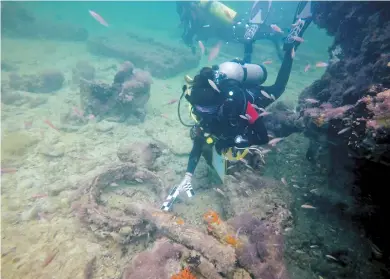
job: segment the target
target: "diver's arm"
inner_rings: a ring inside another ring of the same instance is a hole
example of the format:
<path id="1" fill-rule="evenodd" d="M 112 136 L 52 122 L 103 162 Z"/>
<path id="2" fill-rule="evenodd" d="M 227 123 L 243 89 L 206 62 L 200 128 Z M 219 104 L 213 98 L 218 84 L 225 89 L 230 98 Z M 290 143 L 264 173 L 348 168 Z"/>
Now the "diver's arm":
<path id="1" fill-rule="evenodd" d="M 276 80 L 274 84 L 270 86 L 261 86 L 261 90 L 263 90 L 270 95 L 271 94 L 273 95 L 275 99 L 278 99 L 282 94 L 285 90 L 287 84 L 291 73 L 293 59 L 291 53 L 291 49 L 290 51 L 286 51 L 283 58 L 282 64 L 279 70 Z M 265 107 L 274 101 L 271 99 L 262 98 L 261 101 L 261 107 Z"/>
<path id="2" fill-rule="evenodd" d="M 267 132 L 267 130 L 263 121 L 262 118 L 258 118 L 250 127 L 252 128 L 253 133 L 248 135 L 248 139 L 249 145 L 263 145 L 268 143 L 269 142 L 269 138 Z"/>
<path id="3" fill-rule="evenodd" d="M 249 145 L 262 145 L 268 143 L 269 140 L 267 130 L 262 119 L 255 109 L 252 105 L 252 104 L 248 102 L 247 105 L 246 113 L 249 117 L 249 128 L 253 131 L 247 135 L 248 137 L 248 141 Z"/>
<path id="4" fill-rule="evenodd" d="M 282 61 L 283 59 L 283 53 L 281 43 L 282 40 L 278 37 L 276 36 L 271 37 L 270 39 L 272 42 L 274 46 L 277 53 L 278 58 Z"/>

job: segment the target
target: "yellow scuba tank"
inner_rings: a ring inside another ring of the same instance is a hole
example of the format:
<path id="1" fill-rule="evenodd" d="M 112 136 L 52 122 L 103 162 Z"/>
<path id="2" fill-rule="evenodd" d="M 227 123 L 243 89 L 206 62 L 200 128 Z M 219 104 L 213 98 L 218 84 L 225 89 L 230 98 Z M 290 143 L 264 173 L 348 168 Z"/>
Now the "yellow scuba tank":
<path id="1" fill-rule="evenodd" d="M 216 1 L 202 0 L 200 0 L 200 6 L 204 8 L 207 8 L 209 13 L 213 15 L 225 23 L 232 23 L 237 14 L 237 12 L 225 5 L 220 2 Z"/>

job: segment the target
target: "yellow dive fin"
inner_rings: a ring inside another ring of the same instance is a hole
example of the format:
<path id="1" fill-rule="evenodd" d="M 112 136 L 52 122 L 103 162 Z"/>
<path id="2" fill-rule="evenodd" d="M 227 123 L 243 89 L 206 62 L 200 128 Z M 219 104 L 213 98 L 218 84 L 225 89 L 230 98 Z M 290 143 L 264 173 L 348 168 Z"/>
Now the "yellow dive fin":
<path id="1" fill-rule="evenodd" d="M 224 154 L 227 160 L 232 161 L 237 161 L 243 159 L 249 152 L 249 150 L 245 148 L 243 152 L 238 151 L 236 154 L 236 156 L 233 156 L 232 150 L 230 147 Z"/>

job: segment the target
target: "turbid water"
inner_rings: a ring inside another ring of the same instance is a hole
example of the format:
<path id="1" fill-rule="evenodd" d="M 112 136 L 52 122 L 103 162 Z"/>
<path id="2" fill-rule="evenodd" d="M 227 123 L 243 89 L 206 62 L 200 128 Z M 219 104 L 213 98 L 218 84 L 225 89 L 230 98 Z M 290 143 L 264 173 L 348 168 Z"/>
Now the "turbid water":
<path id="1" fill-rule="evenodd" d="M 149 143 L 158 144 L 160 153 L 146 168 L 161 179 L 167 189 L 180 182 L 184 174 L 191 145 L 188 128 L 181 125 L 177 116 L 177 103 L 186 73 L 193 77 L 203 65 L 217 64 L 243 55 L 242 45 L 236 44 L 222 47 L 219 55 L 212 63 L 202 56 L 198 65 L 164 79 L 154 76 L 150 65 L 141 65 L 132 60 L 134 67 L 151 72 L 150 98 L 142 108 L 142 117 L 133 116 L 125 121 L 85 113 L 79 83 L 75 76 L 75 69 L 80 61 L 92 68 L 94 81 L 111 84 L 124 59 L 93 54 L 87 46 L 87 39 L 73 39 L 61 40 L 37 35 L 13 26 L 18 23 L 26 30 L 38 21 L 85 28 L 89 39 L 104 36 L 109 40 L 123 37 L 127 32 L 148 38 L 150 42 L 132 37 L 133 42 L 143 44 L 136 54 L 142 57 L 143 51 L 153 52 L 157 42 L 166 46 L 175 47 L 190 58 L 194 54 L 182 43 L 175 2 L 21 2 L 16 13 L 20 21 L 2 21 L 1 60 L 2 101 L 1 108 L 2 165 L 1 192 L 2 278 L 120 278 L 137 254 L 152 248 L 155 240 L 166 236 L 160 226 L 127 243 L 121 238 L 130 225 L 112 228 L 103 221 L 86 221 L 81 217 L 77 202 L 80 197 L 88 199 L 94 185 L 92 177 L 99 176 L 107 168 L 109 177 L 116 175 L 111 170 L 124 162 L 118 159 L 119 148 L 134 145 L 128 154 L 138 164 L 134 149 Z M 275 212 L 284 206 L 291 214 L 283 220 L 282 234 L 286 237 L 281 245 L 285 247 L 282 261 L 287 271 L 282 270 L 263 278 L 371 278 L 374 269 L 366 259 L 371 252 L 369 244 L 352 222 L 339 215 L 332 205 L 340 201 L 349 202 L 350 198 L 328 186 L 325 166 L 314 166 L 306 160 L 307 139 L 301 134 L 293 134 L 266 155 L 261 174 L 273 186 L 256 189 L 234 182 L 229 184 L 251 189 L 252 193 L 245 192 L 242 199 L 224 186 L 211 183 L 209 168 L 203 158 L 192 180 L 196 195 L 193 199 L 182 198 L 174 208 L 175 218 L 169 220 L 180 227 L 182 221 L 207 235 L 203 214 L 211 209 L 218 212 L 223 220 L 233 217 L 228 208 L 231 201 L 235 206 L 234 213 L 239 211 L 240 203 L 250 205 L 259 210 L 259 215 L 267 219 L 275 203 Z M 327 49 L 333 40 L 314 26 L 310 26 L 305 35 L 305 41 L 297 51 L 288 85 L 285 92 L 278 101 L 286 103 L 293 111 L 301 91 L 323 75 L 325 68 L 316 68 L 315 63 L 329 60 Z M 101 213 L 104 207 L 125 212 L 127 202 L 160 204 L 164 197 L 154 182 L 132 173 L 130 179 L 112 180 L 97 199 L 98 206 L 85 209 L 90 216 L 94 210 Z M 65 79 L 58 88 L 48 93 L 12 86 L 16 76 L 35 75 L 47 70 L 59 72 Z M 272 84 L 281 65 L 274 47 L 268 40 L 255 45 L 254 62 L 273 61 L 266 65 L 269 77 L 266 84 Z M 282 23 L 291 24 L 296 2 L 277 2 L 272 13 Z M 195 278 L 249 278 L 247 273 L 230 277 L 223 273 L 208 277 L 194 268 Z M 188 265 L 181 263 L 172 271 L 152 277 L 145 273 L 143 278 L 167 278 Z M 251 9 L 251 2 L 228 2 L 230 6 L 239 10 Z M 90 15 L 89 10 L 97 12 L 108 23 L 108 27 L 101 24 Z M 302 204 L 314 205 L 316 210 L 301 208 Z M 244 180 L 247 174 L 244 170 L 239 176 Z M 122 278 L 138 278 L 127 274 Z M 129 41 L 123 41 L 122 49 Z M 305 72 L 308 63 L 312 67 Z M 174 232 L 171 241 L 176 242 Z M 151 262 L 150 269 L 156 268 Z M 20 14 L 21 10 L 29 14 Z"/>

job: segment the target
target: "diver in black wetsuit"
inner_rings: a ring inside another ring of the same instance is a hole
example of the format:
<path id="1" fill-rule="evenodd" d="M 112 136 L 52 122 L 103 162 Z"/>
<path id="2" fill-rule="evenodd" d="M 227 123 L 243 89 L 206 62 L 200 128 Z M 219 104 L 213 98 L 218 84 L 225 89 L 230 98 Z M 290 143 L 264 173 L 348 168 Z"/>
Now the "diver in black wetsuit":
<path id="1" fill-rule="evenodd" d="M 216 153 L 222 154 L 230 148 L 234 151 L 255 145 L 262 145 L 268 143 L 268 134 L 262 119 L 257 109 L 266 107 L 281 96 L 285 90 L 291 71 L 293 59 L 292 52 L 298 48 L 299 44 L 293 37 L 301 37 L 311 21 L 312 17 L 311 2 L 301 2 L 295 14 L 293 28 L 285 39 L 284 48 L 285 52 L 281 66 L 274 84 L 270 86 L 261 86 L 267 78 L 267 73 L 264 65 L 251 64 L 246 61 L 237 59 L 210 68 L 206 67 L 201 70 L 199 74 L 195 76 L 193 80 L 187 81 L 190 86 L 183 86 L 183 94 L 192 106 L 192 112 L 198 121 L 191 129 L 191 137 L 193 141 L 193 147 L 191 151 L 185 176 L 179 185 L 174 187 L 161 208 L 166 211 L 170 209 L 175 199 L 181 191 L 185 191 L 190 198 L 194 194 L 191 183 L 191 179 L 202 153 L 203 145 L 208 144 L 215 144 Z M 262 95 L 261 91 L 267 93 Z"/>
<path id="2" fill-rule="evenodd" d="M 253 43 L 258 40 L 270 40 L 274 45 L 278 55 L 281 60 L 283 59 L 283 53 L 281 47 L 283 35 L 274 31 L 266 21 L 269 11 L 271 6 L 265 1 L 256 1 L 250 12 L 248 20 L 236 20 L 240 17 L 234 13 L 234 18 L 231 19 L 231 22 L 227 23 L 220 19 L 220 15 L 223 11 L 220 12 L 219 17 L 212 14 L 209 10 L 213 0 L 202 7 L 199 1 L 176 1 L 176 10 L 180 18 L 180 24 L 183 28 L 182 38 L 185 44 L 189 46 L 194 54 L 196 50 L 194 41 L 206 41 L 212 37 L 221 39 L 227 42 L 237 41 L 244 44 L 245 48 L 244 62 L 249 62 L 253 49 Z M 223 4 L 222 7 L 228 7 Z"/>

